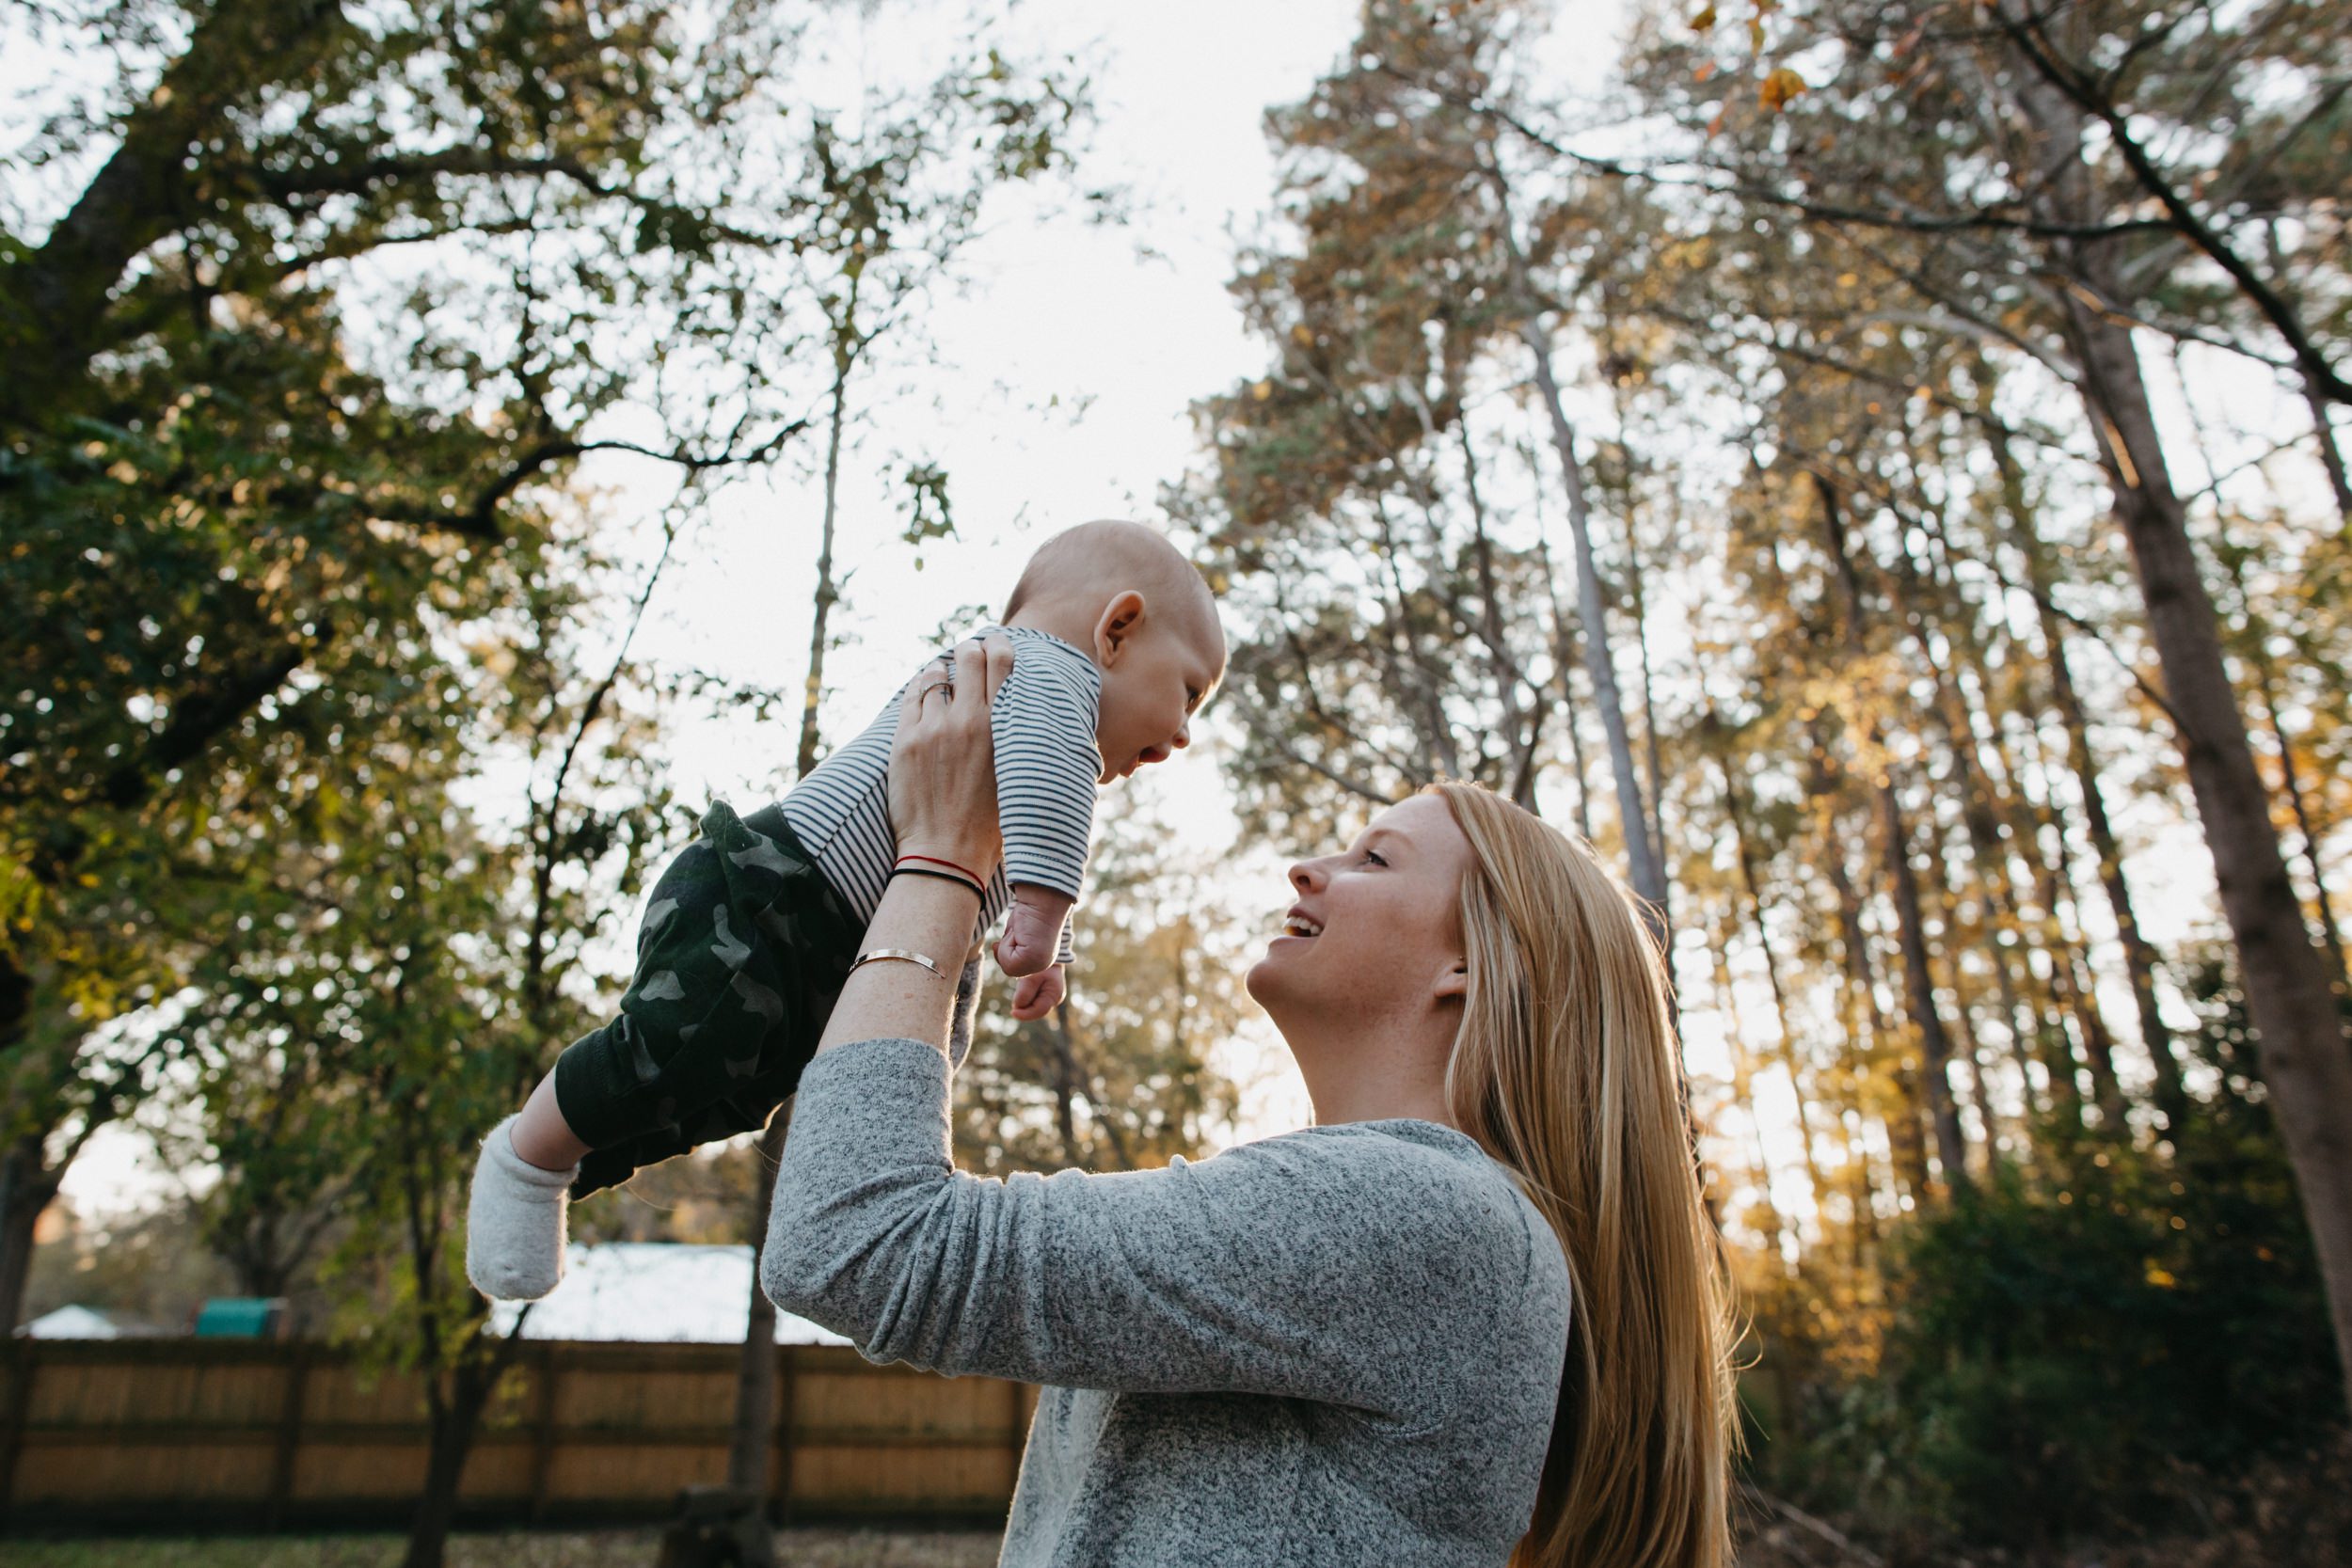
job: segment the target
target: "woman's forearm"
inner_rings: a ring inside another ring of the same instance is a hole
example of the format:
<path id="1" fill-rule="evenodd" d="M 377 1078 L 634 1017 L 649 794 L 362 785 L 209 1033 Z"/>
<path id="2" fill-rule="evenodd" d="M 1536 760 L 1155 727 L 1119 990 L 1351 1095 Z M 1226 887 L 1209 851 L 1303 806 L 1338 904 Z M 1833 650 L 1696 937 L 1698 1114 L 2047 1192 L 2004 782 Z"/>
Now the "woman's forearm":
<path id="1" fill-rule="evenodd" d="M 959 974 L 969 948 L 978 904 L 977 893 L 936 876 L 892 878 L 866 930 L 860 952 L 889 949 L 920 953 L 939 967 L 938 975 L 916 963 L 894 960 L 862 964 L 848 977 L 821 1037 L 818 1053 L 862 1040 L 885 1037 L 917 1038 L 945 1049 Z"/>

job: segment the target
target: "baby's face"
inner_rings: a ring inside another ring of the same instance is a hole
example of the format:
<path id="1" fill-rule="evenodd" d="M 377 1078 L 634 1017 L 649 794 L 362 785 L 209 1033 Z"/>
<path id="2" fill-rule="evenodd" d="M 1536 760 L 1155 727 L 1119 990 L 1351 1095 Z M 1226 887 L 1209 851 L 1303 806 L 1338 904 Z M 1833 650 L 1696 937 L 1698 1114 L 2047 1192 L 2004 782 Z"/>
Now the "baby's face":
<path id="1" fill-rule="evenodd" d="M 1223 640 L 1213 622 L 1194 627 L 1169 620 L 1153 620 L 1121 656 L 1103 671 L 1097 737 L 1104 763 L 1100 784 L 1129 776 L 1142 766 L 1161 762 L 1189 744 L 1189 723 L 1198 707 L 1222 678 L 1225 657 Z"/>

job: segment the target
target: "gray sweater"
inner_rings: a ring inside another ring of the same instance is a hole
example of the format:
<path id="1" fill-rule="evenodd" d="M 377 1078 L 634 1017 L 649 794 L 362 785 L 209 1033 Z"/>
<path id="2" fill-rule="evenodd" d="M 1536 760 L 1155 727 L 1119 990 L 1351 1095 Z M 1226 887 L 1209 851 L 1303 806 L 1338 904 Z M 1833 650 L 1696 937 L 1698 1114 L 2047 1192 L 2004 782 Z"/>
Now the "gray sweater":
<path id="1" fill-rule="evenodd" d="M 1528 1522 L 1556 1404 L 1568 1323 L 1569 1284 L 1562 1251 L 1540 1213 L 1470 1137 L 1434 1123 L 1403 1119 L 1309 1129 L 1151 1172 L 984 1180 L 955 1172 L 949 1155 L 946 1065 L 937 1045 L 878 1038 L 820 1054 L 803 1075 L 761 1264 L 764 1288 L 780 1306 L 850 1336 L 869 1359 L 1046 1384 L 1022 1466 L 1001 1562 L 1063 1568 L 1129 1565 L 1502 1565 Z"/>

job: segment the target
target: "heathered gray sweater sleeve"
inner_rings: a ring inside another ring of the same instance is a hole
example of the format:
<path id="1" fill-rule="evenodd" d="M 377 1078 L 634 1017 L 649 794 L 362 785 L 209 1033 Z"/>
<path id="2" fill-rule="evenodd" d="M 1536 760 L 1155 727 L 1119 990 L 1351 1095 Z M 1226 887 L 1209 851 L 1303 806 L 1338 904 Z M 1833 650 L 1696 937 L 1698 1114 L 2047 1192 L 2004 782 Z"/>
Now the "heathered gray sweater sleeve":
<path id="1" fill-rule="evenodd" d="M 870 1359 L 1048 1384 L 1014 1510 L 1021 1561 L 1163 1560 L 1188 1507 L 1248 1496 L 1327 1542 L 1371 1509 L 1360 1562 L 1500 1562 L 1524 1526 L 1557 1396 L 1568 1303 L 1566 1269 L 1548 1226 L 1496 1164 L 1458 1132 L 1422 1122 L 1370 1123 L 1285 1134 L 1157 1171 L 984 1180 L 955 1172 L 948 1153 L 946 1064 L 934 1045 L 883 1038 L 821 1053 L 803 1075 L 761 1264 L 763 1285 L 780 1306 L 849 1336 Z M 1123 1433 L 1160 1453 L 1147 1476 L 1112 1458 Z M 1293 1540 L 1282 1555 L 1218 1553 L 1181 1560 L 1326 1560 Z M 1299 1489 L 1297 1448 L 1320 1449 L 1313 1472 L 1331 1490 Z M 1193 1483 L 1168 1490 L 1178 1449 L 1203 1466 Z M 1245 1505 L 1237 1528 L 1254 1541 L 1277 1527 Z M 1132 1560 L 1116 1544 L 1150 1538 L 1160 1544 Z M 1233 1423 L 1203 1445 L 1202 1421 Z"/>

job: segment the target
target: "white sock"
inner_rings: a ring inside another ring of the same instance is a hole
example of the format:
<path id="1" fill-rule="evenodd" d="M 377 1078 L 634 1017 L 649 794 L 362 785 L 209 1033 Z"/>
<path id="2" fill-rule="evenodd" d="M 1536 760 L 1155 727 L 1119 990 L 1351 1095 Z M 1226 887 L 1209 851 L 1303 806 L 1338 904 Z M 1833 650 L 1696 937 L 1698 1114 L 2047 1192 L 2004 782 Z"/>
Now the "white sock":
<path id="1" fill-rule="evenodd" d="M 469 1279 L 486 1296 L 500 1300 L 537 1300 L 555 1289 L 564 1273 L 568 1190 L 579 1170 L 550 1171 L 528 1163 L 515 1150 L 510 1130 L 516 1117 L 509 1116 L 485 1137 L 472 1180 L 468 1215 L 467 1269 Z"/>

